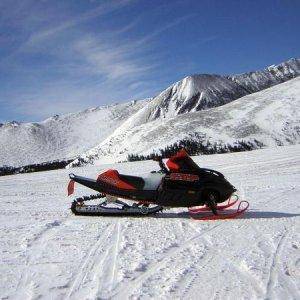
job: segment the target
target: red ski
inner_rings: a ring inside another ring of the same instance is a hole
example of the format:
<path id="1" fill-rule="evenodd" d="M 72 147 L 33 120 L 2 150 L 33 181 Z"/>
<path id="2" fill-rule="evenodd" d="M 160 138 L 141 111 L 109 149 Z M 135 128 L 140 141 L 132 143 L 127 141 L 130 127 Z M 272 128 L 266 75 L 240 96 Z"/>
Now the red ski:
<path id="1" fill-rule="evenodd" d="M 222 210 L 218 209 L 216 214 L 214 214 L 209 211 L 209 209 L 202 210 L 198 210 L 198 214 L 194 211 L 189 211 L 190 213 L 191 218 L 195 220 L 200 220 L 205 221 L 210 220 L 229 219 L 233 219 L 241 215 L 248 209 L 249 205 L 250 204 L 246 201 L 241 201 L 238 206 L 237 210 L 236 210 L 232 212 L 224 212 L 224 206 L 230 207 L 234 205 L 231 203 L 229 205 L 224 205 Z M 238 200 L 235 200 L 234 203 L 235 204 Z"/>
<path id="2" fill-rule="evenodd" d="M 237 199 L 233 200 L 232 201 L 232 197 L 228 199 L 228 200 L 227 204 L 221 205 L 217 205 L 216 208 L 218 210 L 223 210 L 228 208 L 234 205 L 238 202 L 239 198 L 237 195 L 232 195 Z M 195 208 L 189 208 L 189 213 L 192 214 L 197 214 L 203 212 L 210 211 L 211 213 L 211 208 L 206 205 L 201 207 Z"/>

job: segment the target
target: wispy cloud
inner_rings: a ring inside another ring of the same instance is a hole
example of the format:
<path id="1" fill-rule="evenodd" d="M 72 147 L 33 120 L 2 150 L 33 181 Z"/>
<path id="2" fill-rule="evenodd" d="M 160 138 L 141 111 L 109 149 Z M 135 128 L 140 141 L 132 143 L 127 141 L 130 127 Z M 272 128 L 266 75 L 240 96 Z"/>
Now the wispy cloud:
<path id="1" fill-rule="evenodd" d="M 33 44 L 41 42 L 45 39 L 47 39 L 56 34 L 64 31 L 70 28 L 75 27 L 86 21 L 90 20 L 97 17 L 106 15 L 114 11 L 122 8 L 127 5 L 135 1 L 133 0 L 112 0 L 101 3 L 102 4 L 78 16 L 69 19 L 56 26 L 36 32 L 35 34 L 31 35 L 26 44 Z"/>
<path id="2" fill-rule="evenodd" d="M 181 17 L 168 23 L 156 30 L 140 38 L 127 40 L 125 39 L 111 40 L 113 39 L 106 40 L 96 36 L 88 36 L 84 38 L 81 38 L 73 44 L 73 49 L 80 55 L 96 74 L 102 74 L 108 79 L 113 80 L 125 77 L 130 80 L 134 76 L 139 76 L 159 67 L 161 64 L 158 59 L 158 55 L 150 52 L 154 47 L 152 40 L 169 29 L 192 17 L 194 15 L 187 15 L 189 16 Z"/>
<path id="3" fill-rule="evenodd" d="M 140 41 L 140 43 L 144 43 L 158 36 L 169 29 L 176 26 L 185 21 L 195 16 L 194 14 L 190 14 L 185 16 L 179 17 L 176 19 L 168 23 L 167 23 L 161 27 L 147 35 Z"/>
<path id="4" fill-rule="evenodd" d="M 138 41 L 125 41 L 121 42 L 109 41 L 105 41 L 95 37 L 90 36 L 83 39 L 81 39 L 75 42 L 73 50 L 79 55 L 84 62 L 84 65 L 88 65 L 90 67 L 90 71 L 95 74 L 103 75 L 105 79 L 112 80 L 121 78 L 125 76 L 130 78 L 137 75 L 150 70 L 156 65 L 147 63 L 141 54 L 146 50 L 146 47 L 140 48 L 137 47 Z"/>
<path id="5" fill-rule="evenodd" d="M 59 12 L 60 22 L 54 22 L 56 10 L 47 14 L 42 20 L 43 11 L 41 7 L 33 7 L 34 3 L 29 0 L 25 0 L 24 5 L 18 4 L 14 12 L 16 20 L 13 25 L 30 29 L 25 40 L 23 35 L 18 47 L 0 62 L 0 76 L 1 68 L 22 80 L 23 87 L 18 86 L 4 95 L 3 91 L 1 96 L 14 101 L 16 113 L 35 119 L 43 118 L 56 113 L 64 113 L 85 108 L 97 104 L 107 104 L 116 100 L 152 96 L 151 91 L 158 91 L 157 83 L 148 79 L 155 76 L 159 80 L 159 75 L 164 56 L 161 51 L 157 51 L 157 38 L 164 33 L 190 19 L 194 15 L 180 16 L 164 22 L 142 34 L 135 34 L 136 29 L 144 22 L 140 16 L 136 16 L 128 21 L 121 21 L 112 26 L 100 27 L 93 31 L 87 31 L 83 24 L 98 19 L 107 20 L 111 13 L 120 13 L 135 2 L 135 0 L 118 0 L 106 1 L 99 5 L 80 14 L 74 12 L 63 17 L 63 13 Z M 21 8 L 25 9 L 26 4 L 28 11 L 27 17 L 22 17 Z M 30 8 L 34 9 L 34 17 L 30 15 Z"/>

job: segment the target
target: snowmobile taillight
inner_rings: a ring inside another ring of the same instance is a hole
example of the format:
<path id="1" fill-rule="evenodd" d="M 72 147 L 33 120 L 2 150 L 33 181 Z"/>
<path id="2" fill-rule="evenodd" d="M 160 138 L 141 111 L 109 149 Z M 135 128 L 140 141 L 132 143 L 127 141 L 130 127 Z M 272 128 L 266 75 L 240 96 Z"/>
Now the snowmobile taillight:
<path id="1" fill-rule="evenodd" d="M 74 193 L 74 189 L 75 181 L 74 180 L 70 180 L 69 184 L 68 185 L 67 192 L 68 190 L 68 196 L 72 195 Z"/>

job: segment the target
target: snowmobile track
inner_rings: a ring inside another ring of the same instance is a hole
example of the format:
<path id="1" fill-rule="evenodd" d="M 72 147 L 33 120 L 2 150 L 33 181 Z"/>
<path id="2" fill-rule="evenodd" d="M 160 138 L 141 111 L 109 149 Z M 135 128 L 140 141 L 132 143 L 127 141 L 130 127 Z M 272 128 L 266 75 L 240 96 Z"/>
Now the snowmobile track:
<path id="1" fill-rule="evenodd" d="M 257 297 L 263 293 L 263 288 L 260 283 L 252 274 L 245 270 L 243 270 L 239 264 L 231 258 L 222 255 L 222 251 L 219 249 L 214 247 L 214 244 L 210 241 L 208 241 L 206 235 L 205 237 L 204 235 L 203 240 L 207 242 L 208 246 L 210 244 L 209 251 L 214 251 L 215 255 L 214 259 L 212 260 L 217 260 L 221 258 L 223 262 L 227 263 L 232 268 L 235 273 L 240 275 L 241 279 L 243 279 L 250 284 L 253 289 L 254 290 Z M 223 225 L 222 230 L 224 230 L 224 226 Z M 205 268 L 207 267 L 206 265 Z"/>

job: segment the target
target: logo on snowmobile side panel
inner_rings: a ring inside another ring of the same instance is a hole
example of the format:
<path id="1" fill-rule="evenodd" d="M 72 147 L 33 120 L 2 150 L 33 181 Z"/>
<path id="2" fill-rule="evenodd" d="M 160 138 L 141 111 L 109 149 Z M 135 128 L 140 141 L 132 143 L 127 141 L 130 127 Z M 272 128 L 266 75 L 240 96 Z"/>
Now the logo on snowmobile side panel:
<path id="1" fill-rule="evenodd" d="M 197 181 L 199 180 L 199 176 L 197 175 L 190 174 L 178 173 L 171 173 L 170 175 L 170 179 L 173 180 L 185 181 L 189 181 L 192 182 Z"/>

